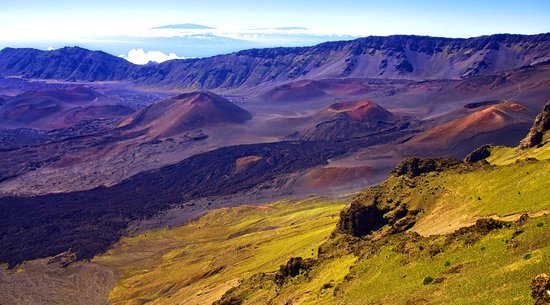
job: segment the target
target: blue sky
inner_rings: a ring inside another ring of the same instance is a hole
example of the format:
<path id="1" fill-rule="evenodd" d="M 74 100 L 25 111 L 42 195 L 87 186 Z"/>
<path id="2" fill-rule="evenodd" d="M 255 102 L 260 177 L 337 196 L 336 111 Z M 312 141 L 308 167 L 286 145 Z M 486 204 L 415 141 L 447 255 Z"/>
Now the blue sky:
<path id="1" fill-rule="evenodd" d="M 550 32 L 550 0 L 530 1 L 491 1 L 487 0 L 465 1 L 418 0 L 414 1 L 380 1 L 356 0 L 320 1 L 304 0 L 300 1 L 280 0 L 275 1 L 241 0 L 220 0 L 186 1 L 152 0 L 147 1 L 133 0 L 58 1 L 28 0 L 22 1 L 0 0 L 0 37 L 13 37 L 19 32 L 25 36 L 33 32 L 43 38 L 65 33 L 87 36 L 114 33 L 121 33 L 138 28 L 173 23 L 193 22 L 221 28 L 244 28 L 286 26 L 303 26 L 323 31 L 365 35 L 412 34 L 462 37 L 501 32 L 528 33 Z"/>
<path id="2" fill-rule="evenodd" d="M 41 0 L 0 0 L 0 47 L 11 45 L 20 46 L 46 46 L 48 42 L 57 42 L 56 46 L 65 43 L 92 45 L 97 39 L 115 44 L 118 36 L 146 36 L 143 31 L 156 26 L 178 23 L 194 23 L 207 25 L 229 32 L 236 32 L 248 29 L 288 26 L 306 27 L 316 34 L 334 34 L 360 36 L 376 35 L 409 34 L 454 37 L 468 37 L 498 33 L 514 33 L 529 34 L 550 32 L 550 0 L 523 1 L 463 0 L 418 0 L 414 1 L 348 0 L 317 1 L 309 0 L 295 1 L 285 0 L 272 1 L 248 0 L 208 0 L 196 1 L 151 0 L 147 1 L 109 0 L 82 1 L 56 0 L 45 1 Z M 293 42 L 297 45 L 312 43 L 306 39 L 302 43 L 299 39 Z"/>

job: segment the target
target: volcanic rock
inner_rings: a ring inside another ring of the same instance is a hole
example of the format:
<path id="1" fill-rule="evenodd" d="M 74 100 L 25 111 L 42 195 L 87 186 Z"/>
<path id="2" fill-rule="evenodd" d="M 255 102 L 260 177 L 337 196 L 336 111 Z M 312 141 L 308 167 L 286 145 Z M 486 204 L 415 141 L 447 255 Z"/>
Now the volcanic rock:
<path id="1" fill-rule="evenodd" d="M 520 144 L 520 148 L 524 149 L 537 146 L 542 143 L 544 135 L 546 131 L 550 130 L 550 101 L 544 106 L 541 112 L 536 118 L 534 123 L 530 131 L 524 140 Z"/>

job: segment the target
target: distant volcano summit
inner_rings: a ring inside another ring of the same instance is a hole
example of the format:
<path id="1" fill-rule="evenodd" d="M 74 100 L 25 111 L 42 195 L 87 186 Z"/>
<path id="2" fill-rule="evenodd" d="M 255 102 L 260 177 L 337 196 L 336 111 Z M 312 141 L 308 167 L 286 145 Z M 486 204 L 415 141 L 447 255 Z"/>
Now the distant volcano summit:
<path id="1" fill-rule="evenodd" d="M 152 28 L 153 29 L 179 29 L 196 30 L 200 30 L 215 29 L 215 28 L 203 25 L 191 23 L 185 23 L 181 24 L 173 24 L 156 27 Z"/>

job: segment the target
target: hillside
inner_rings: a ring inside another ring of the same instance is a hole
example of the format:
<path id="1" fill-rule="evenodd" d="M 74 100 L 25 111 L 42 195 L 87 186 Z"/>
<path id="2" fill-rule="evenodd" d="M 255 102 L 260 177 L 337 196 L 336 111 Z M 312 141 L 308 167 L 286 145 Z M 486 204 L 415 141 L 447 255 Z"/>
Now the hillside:
<path id="1" fill-rule="evenodd" d="M 492 105 L 483 105 L 474 107 L 468 104 L 458 111 L 451 112 L 448 116 L 454 116 L 458 117 L 420 133 L 412 139 L 407 145 L 414 146 L 414 151 L 420 152 L 425 151 L 438 152 L 443 155 L 447 151 L 462 152 L 467 155 L 468 151 L 464 151 L 465 143 L 472 142 L 478 142 L 488 135 L 493 135 L 493 139 L 508 139 L 509 143 L 516 143 L 517 134 L 524 135 L 526 130 L 530 127 L 531 117 L 532 113 L 524 107 L 516 103 L 508 101 L 494 101 Z"/>
<path id="2" fill-rule="evenodd" d="M 34 49 L 22 49 L 6 48 L 0 51 L 0 75 L 21 76 L 26 78 L 47 79 L 55 79 L 73 81 L 93 81 L 123 79 L 136 66 L 121 58 L 106 53 L 101 51 L 92 51 L 78 47 L 66 47 L 61 49 L 50 51 L 42 51 Z"/>
<path id="3" fill-rule="evenodd" d="M 367 100 L 360 100 L 351 102 L 344 101 L 333 104 L 327 108 L 322 110 L 315 114 L 310 118 L 320 122 L 313 128 L 304 135 L 304 139 L 312 141 L 319 140 L 326 140 L 347 139 L 360 137 L 364 137 L 368 135 L 398 130 L 410 129 L 411 122 L 414 121 L 410 118 L 401 118 L 393 114 L 379 105 Z"/>
<path id="4" fill-rule="evenodd" d="M 149 233 L 126 239 L 107 254 L 93 260 L 98 264 L 122 270 L 123 276 L 108 298 L 115 304 L 132 304 L 141 300 L 155 300 L 155 304 L 167 304 L 175 298 L 189 304 L 210 302 L 220 296 L 223 291 L 235 286 L 217 304 L 265 304 L 268 300 L 274 304 L 296 303 L 309 304 L 411 304 L 439 303 L 460 304 L 484 304 L 497 302 L 502 304 L 531 303 L 529 283 L 535 275 L 546 270 L 550 244 L 546 237 L 550 232 L 550 194 L 544 186 L 550 171 L 550 146 L 544 146 L 520 151 L 500 147 L 494 151 L 508 150 L 508 159 L 521 156 L 520 161 L 508 165 L 476 163 L 468 164 L 455 161 L 406 162 L 396 169 L 393 176 L 382 185 L 364 192 L 353 200 L 351 206 L 341 213 L 338 228 L 318 250 L 310 250 L 328 230 L 320 236 L 316 225 L 290 211 L 298 207 L 315 214 L 322 205 L 327 212 L 340 207 L 329 203 L 278 204 L 261 207 L 261 217 L 247 207 L 216 211 L 185 227 Z M 187 234 L 201 234 L 201 239 L 220 235 L 209 231 L 224 231 L 227 239 L 196 244 L 193 248 L 173 239 L 193 238 Z M 160 243 L 172 246 L 163 256 L 147 254 L 148 260 L 143 261 L 139 253 L 148 248 L 160 249 Z M 284 256 L 301 257 L 305 260 L 291 260 L 277 271 L 277 266 Z M 303 241 L 312 247 L 304 248 L 302 254 L 292 254 L 294 246 L 301 247 Z M 230 264 L 225 256 L 217 257 L 216 252 L 229 254 L 238 263 Z M 278 248 L 279 243 L 289 250 L 288 254 L 265 249 Z M 525 160 L 533 156 L 541 156 L 541 150 L 546 153 L 546 159 Z M 199 268 L 185 276 L 175 271 Z M 213 253 L 210 246 L 229 243 Z M 155 276 L 157 272 L 173 274 L 170 278 Z M 282 223 L 274 217 L 282 213 L 287 215 Z M 277 238 L 268 243 L 261 241 L 275 234 Z M 202 250 L 215 257 L 203 257 Z M 204 264 L 199 267 L 196 260 L 200 257 Z M 264 272 L 251 276 L 252 270 Z M 232 212 L 232 217 L 218 217 Z M 319 222 L 326 218 L 316 216 Z M 300 242 L 294 241 L 300 235 Z"/>
<path id="5" fill-rule="evenodd" d="M 90 298 L 108 298 L 112 304 L 172 304 L 174 300 L 188 304 L 329 304 L 531 304 L 531 281 L 536 275 L 547 271 L 550 252 L 550 190 L 547 179 L 550 174 L 550 133 L 546 125 L 550 103 L 538 117 L 530 134 L 543 132 L 542 142 L 520 148 L 485 146 L 475 151 L 464 161 L 453 159 L 407 159 L 396 167 L 387 181 L 360 193 L 342 210 L 347 199 L 343 197 L 335 201 L 318 198 L 215 210 L 184 226 L 144 232 L 138 235 L 124 238 L 90 263 L 69 263 L 69 267 L 59 267 L 64 258 L 27 262 L 12 270 L 3 271 L 1 286 L 27 281 L 40 270 L 62 284 L 75 275 L 91 275 L 99 279 L 85 284 L 95 289 L 91 296 L 83 297 L 91 291 L 77 283 L 64 284 L 80 291 L 69 296 L 61 290 L 44 290 L 41 285 L 24 285 L 18 292 L 19 298 L 33 300 L 33 295 L 40 295 L 42 299 L 76 300 L 88 305 Z M 11 294 L 1 294 L 0 288 L 0 300 L 11 300 Z"/>
<path id="6" fill-rule="evenodd" d="M 329 42 L 310 47 L 255 49 L 201 59 L 172 60 L 156 66 L 137 66 L 117 57 L 102 52 L 90 51 L 76 47 L 50 51 L 8 48 L 0 51 L 0 76 L 21 76 L 29 78 L 95 81 L 116 80 L 126 80 L 150 85 L 180 88 L 206 89 L 248 87 L 274 82 L 286 82 L 299 79 L 348 78 L 410 79 L 457 79 L 493 73 L 548 61 L 550 50 L 550 34 L 528 35 L 499 34 L 465 39 L 455 39 L 420 36 L 407 36 L 399 35 L 383 37 L 372 36 L 349 41 Z"/>
<path id="7" fill-rule="evenodd" d="M 118 105 L 111 99 L 92 89 L 80 86 L 68 89 L 44 90 L 34 90 L 25 92 L 12 97 L 7 97 L 3 104 L 0 104 L 0 127 L 13 129 L 18 128 L 50 129 L 61 128 L 75 125 L 86 120 L 101 119 L 123 118 L 134 112 L 133 109 L 122 105 Z"/>
<path id="8" fill-rule="evenodd" d="M 239 207 L 220 209 L 209 213 L 200 219 L 188 225 L 171 229 L 152 231 L 133 237 L 124 238 L 103 255 L 95 257 L 92 262 L 73 263 L 63 268 L 47 259 L 24 263 L 15 270 L 0 270 L 0 302 L 10 304 L 14 302 L 35 302 L 40 299 L 41 304 L 67 303 L 96 305 L 108 304 L 107 297 L 112 304 L 135 304 L 153 299 L 158 303 L 169 302 L 176 297 L 185 304 L 208 304 L 220 298 L 226 290 L 238 284 L 238 278 L 263 270 L 267 271 L 284 262 L 291 256 L 314 256 L 316 248 L 327 239 L 338 219 L 338 213 L 344 206 L 343 198 L 336 200 L 315 197 L 302 200 L 287 200 L 258 205 L 244 205 Z M 44 278 L 48 280 L 34 284 L 37 278 Z M 43 286 L 43 282 L 56 283 L 50 287 Z M 18 289 L 13 288 L 16 282 Z"/>
<path id="9" fill-rule="evenodd" d="M 247 193 L 276 192 L 284 193 L 286 185 L 292 182 L 300 172 L 313 167 L 327 164 L 327 160 L 358 149 L 392 141 L 397 135 L 405 136 L 407 132 L 374 136 L 364 139 L 344 141 L 290 141 L 270 143 L 229 146 L 194 155 L 180 162 L 157 169 L 142 172 L 109 187 L 101 186 L 89 190 L 24 197 L 0 197 L 0 215 L 5 221 L 0 222 L 0 242 L 7 247 L 0 248 L 0 262 L 7 263 L 12 267 L 26 260 L 52 256 L 72 249 L 79 259 L 87 259 L 106 250 L 122 236 L 131 222 L 149 218 L 175 206 L 180 206 L 184 213 L 195 213 L 229 205 L 223 196 L 236 196 Z M 257 160 L 243 167 L 243 158 Z M 215 206 L 208 198 L 221 198 Z M 191 202 L 204 197 L 207 202 Z"/>
<path id="10" fill-rule="evenodd" d="M 550 147 L 547 129 L 543 142 L 525 149 L 490 146 L 489 153 L 475 153 L 468 158 L 469 163 L 451 159 L 410 159 L 397 166 L 387 181 L 356 196 L 349 207 L 343 210 L 333 233 L 317 250 L 306 250 L 300 255 L 288 255 L 289 261 L 278 269 L 282 257 L 272 258 L 261 250 L 264 246 L 252 246 L 280 230 L 306 230 L 307 234 L 277 235 L 276 243 L 285 244 L 285 248 L 292 250 L 297 237 L 309 239 L 312 246 L 319 243 L 317 226 L 294 216 L 293 212 L 282 212 L 292 207 L 282 204 L 266 206 L 260 217 L 244 208 L 240 208 L 211 212 L 198 221 L 184 227 L 149 233 L 126 239 L 107 254 L 95 259 L 96 263 L 123 271 L 119 283 L 108 297 L 116 304 L 132 304 L 141 300 L 155 300 L 155 304 L 164 304 L 175 298 L 194 304 L 215 300 L 225 290 L 229 289 L 217 304 L 285 304 L 289 302 L 304 304 L 424 304 L 430 303 L 475 304 L 500 303 L 504 304 L 531 303 L 530 284 L 535 275 L 547 270 L 547 258 L 550 253 L 550 243 L 546 237 L 550 232 L 550 196 L 547 179 L 550 174 Z M 162 270 L 182 270 L 196 265 L 195 254 L 223 241 L 215 241 L 192 248 L 170 239 L 207 226 L 205 238 L 210 230 L 227 231 L 232 257 L 237 257 L 238 264 L 228 264 L 226 259 L 211 259 L 196 274 L 178 275 L 166 280 L 154 275 Z M 159 258 L 152 256 L 145 262 L 135 254 L 144 249 L 161 247 L 157 243 L 168 243 L 176 247 Z M 222 221 L 221 213 L 234 213 L 241 223 Z M 547 114 L 541 114 L 533 130 L 542 130 Z M 285 222 L 277 222 L 272 216 L 281 213 L 286 213 Z M 272 262 L 257 269 L 256 260 Z M 142 262 L 134 265 L 128 261 L 138 259 Z M 326 203 L 327 212 L 335 205 Z M 251 269 L 262 272 L 252 275 Z M 326 204 L 314 203 L 315 208 Z M 303 205 L 309 210 L 311 202 Z M 257 249 L 250 254 L 248 249 Z M 247 233 L 231 234 L 235 231 Z"/>
<path id="11" fill-rule="evenodd" d="M 183 132 L 214 125 L 231 124 L 241 124 L 252 118 L 252 115 L 244 109 L 217 95 L 210 92 L 192 92 L 178 95 L 174 97 L 163 100 L 145 108 L 124 120 L 119 127 L 135 131 L 146 131 L 149 135 L 163 137 L 173 136 Z"/>
<path id="12" fill-rule="evenodd" d="M 289 302 L 335 304 L 430 304 L 434 303 L 465 304 L 479 304 L 496 303 L 503 304 L 530 303 L 530 282 L 538 274 L 548 270 L 550 205 L 550 194 L 547 178 L 550 174 L 548 128 L 544 128 L 550 103 L 537 119 L 532 131 L 545 131 L 544 140 L 536 146 L 518 149 L 495 147 L 480 149 L 468 158 L 469 163 L 451 159 L 409 159 L 397 166 L 387 181 L 358 195 L 346 209 L 341 212 L 339 223 L 330 240 L 319 248 L 317 260 L 292 259 L 278 271 L 257 274 L 244 281 L 241 285 L 228 291 L 217 304 L 258 304 L 267 301 L 274 304 Z M 345 275 L 334 273 L 334 266 L 346 265 Z"/>

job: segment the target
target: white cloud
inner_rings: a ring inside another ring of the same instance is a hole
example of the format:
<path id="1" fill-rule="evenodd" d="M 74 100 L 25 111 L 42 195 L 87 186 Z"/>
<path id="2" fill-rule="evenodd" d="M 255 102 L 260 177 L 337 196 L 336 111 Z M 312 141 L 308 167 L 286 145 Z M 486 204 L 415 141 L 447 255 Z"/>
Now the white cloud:
<path id="1" fill-rule="evenodd" d="M 184 59 L 184 57 L 180 57 L 173 53 L 166 54 L 160 51 L 150 51 L 146 52 L 142 49 L 133 49 L 129 51 L 127 56 L 123 55 L 120 56 L 133 63 L 142 65 L 151 62 L 151 61 L 159 63 L 169 60 L 176 59 Z"/>
<path id="2" fill-rule="evenodd" d="M 56 49 L 52 47 L 48 47 L 47 50 L 48 51 L 52 51 Z"/>

